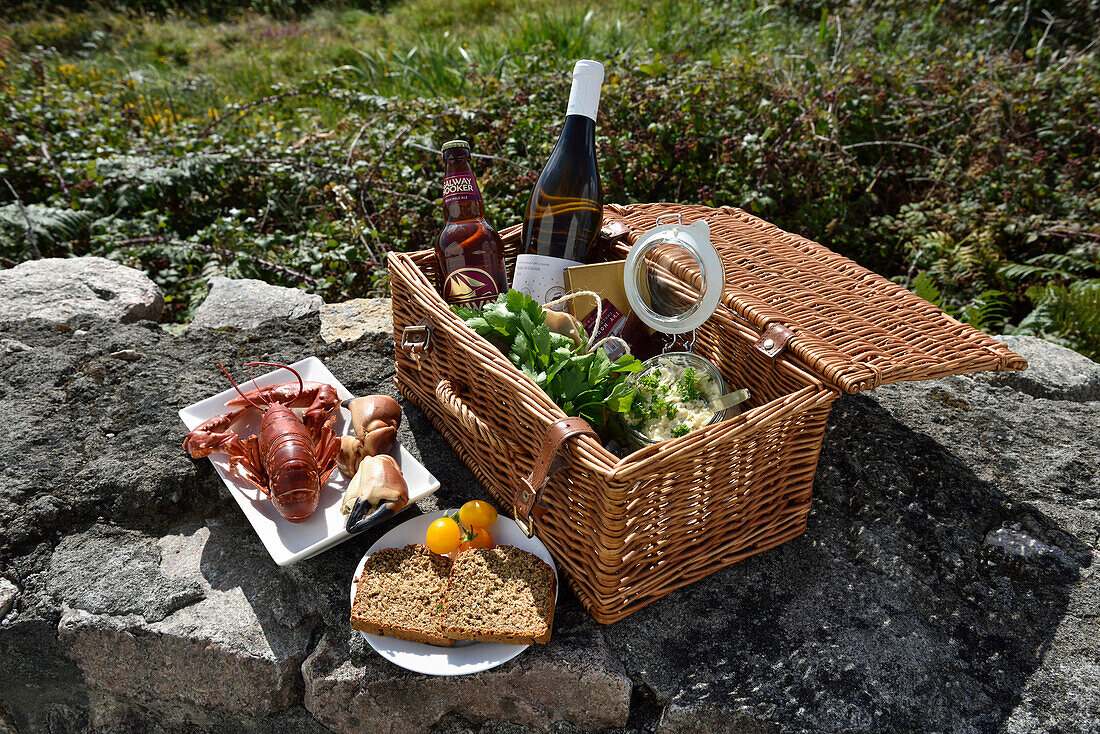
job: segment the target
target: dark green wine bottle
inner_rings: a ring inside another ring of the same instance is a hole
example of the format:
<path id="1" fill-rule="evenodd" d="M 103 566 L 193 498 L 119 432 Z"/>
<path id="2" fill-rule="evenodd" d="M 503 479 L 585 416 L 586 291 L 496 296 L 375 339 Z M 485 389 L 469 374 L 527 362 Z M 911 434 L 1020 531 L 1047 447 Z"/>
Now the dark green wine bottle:
<path id="1" fill-rule="evenodd" d="M 602 194 L 595 154 L 595 124 L 604 72 L 603 64 L 589 60 L 581 60 L 575 63 L 566 119 L 561 134 L 531 194 L 524 221 L 521 246 L 513 280 L 513 287 L 526 293 L 542 304 L 564 295 L 564 269 L 584 263 L 599 234 L 602 222 Z"/>

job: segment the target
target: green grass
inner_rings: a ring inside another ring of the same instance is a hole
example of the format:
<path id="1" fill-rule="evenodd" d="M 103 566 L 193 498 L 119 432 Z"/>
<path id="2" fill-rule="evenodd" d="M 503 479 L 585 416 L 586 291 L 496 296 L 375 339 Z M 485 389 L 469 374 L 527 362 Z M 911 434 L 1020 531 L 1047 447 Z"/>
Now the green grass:
<path id="1" fill-rule="evenodd" d="M 456 98 L 480 92 L 468 83 L 471 68 L 499 80 L 544 69 L 563 69 L 574 59 L 586 56 L 606 60 L 612 74 L 619 65 L 659 71 L 669 59 L 716 61 L 741 55 L 761 55 L 777 59 L 776 72 L 782 74 L 785 56 L 799 62 L 807 55 L 826 58 L 833 32 L 792 18 L 791 12 L 769 5 L 663 0 L 611 0 L 597 4 L 587 0 L 529 3 L 512 0 L 408 0 L 381 14 L 352 9 L 320 9 L 303 18 L 283 20 L 248 12 L 219 20 L 175 14 L 159 17 L 98 11 L 9 24 L 0 33 L 19 51 L 30 52 L 38 45 L 56 50 L 55 62 L 75 65 L 83 73 L 133 75 L 147 91 L 187 106 L 189 114 L 230 102 L 243 102 L 270 94 L 272 85 L 301 83 L 318 74 L 345 73 L 362 90 L 387 96 Z M 801 53 L 778 54 L 788 49 L 802 49 Z"/>
<path id="2" fill-rule="evenodd" d="M 0 184 L 0 256 L 7 265 L 40 254 L 101 254 L 144 267 L 167 292 L 171 317 L 183 321 L 202 297 L 210 273 L 255 277 L 314 290 L 331 299 L 385 290 L 382 252 L 426 246 L 439 224 L 438 160 L 430 151 L 449 136 L 469 136 L 480 154 L 478 173 L 492 222 L 514 223 L 560 125 L 572 60 L 587 55 L 608 65 L 597 137 L 607 201 L 669 201 L 741 206 L 934 297 L 946 309 L 991 331 L 1021 328 L 1096 354 L 1094 283 L 1100 275 L 1100 64 L 1095 36 L 1096 14 L 1086 2 L 1036 3 L 1027 15 L 1013 4 L 913 2 L 850 3 L 834 13 L 806 0 L 778 6 L 743 0 L 624 0 L 524 3 L 517 0 L 405 0 L 380 13 L 324 5 L 289 19 L 221 9 L 216 17 L 100 10 L 0 23 L 0 174 L 19 195 L 21 204 Z M 1031 267 L 1050 255 L 1073 267 Z"/>

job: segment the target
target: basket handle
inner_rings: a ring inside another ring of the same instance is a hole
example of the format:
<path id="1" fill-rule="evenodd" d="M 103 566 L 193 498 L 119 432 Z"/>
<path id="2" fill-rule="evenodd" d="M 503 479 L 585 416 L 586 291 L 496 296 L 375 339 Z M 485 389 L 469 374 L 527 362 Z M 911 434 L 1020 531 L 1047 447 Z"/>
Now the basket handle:
<path id="1" fill-rule="evenodd" d="M 444 378 L 439 381 L 435 389 L 435 395 L 444 408 L 468 430 L 500 452 L 507 454 L 511 454 L 511 448 L 499 439 L 488 425 L 474 413 L 472 409 L 457 393 L 454 386 L 449 380 Z"/>
<path id="2" fill-rule="evenodd" d="M 514 521 L 529 538 L 534 536 L 534 518 L 539 518 L 546 513 L 546 507 L 539 502 L 543 491 L 550 479 L 568 463 L 561 451 L 567 440 L 573 436 L 585 434 L 598 438 L 595 432 L 585 419 L 577 417 L 570 417 L 557 420 L 548 426 L 542 444 L 542 450 L 534 465 L 530 476 L 520 479 L 520 486 L 514 495 L 513 504 Z"/>

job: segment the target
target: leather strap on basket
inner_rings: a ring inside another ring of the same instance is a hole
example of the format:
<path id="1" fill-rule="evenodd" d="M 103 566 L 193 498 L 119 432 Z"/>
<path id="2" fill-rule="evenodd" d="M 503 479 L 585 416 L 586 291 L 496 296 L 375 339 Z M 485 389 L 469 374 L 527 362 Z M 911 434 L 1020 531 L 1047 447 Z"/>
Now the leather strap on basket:
<path id="1" fill-rule="evenodd" d="M 598 436 L 584 418 L 572 417 L 558 420 L 548 426 L 543 443 L 542 450 L 529 476 L 520 480 L 520 487 L 515 494 L 513 502 L 514 521 L 529 538 L 534 536 L 534 519 L 543 517 L 547 508 L 539 502 L 544 488 L 551 478 L 567 464 L 567 459 L 560 451 L 568 439 L 574 436 L 584 434 Z"/>
<path id="2" fill-rule="evenodd" d="M 601 229 L 600 235 L 612 242 L 617 240 L 626 241 L 630 234 L 630 229 L 623 222 L 616 220 L 605 220 Z"/>
<path id="3" fill-rule="evenodd" d="M 784 350 L 790 339 L 794 336 L 794 332 L 779 322 L 772 322 L 766 329 L 755 344 L 755 348 L 769 358 L 774 359 Z"/>
<path id="4" fill-rule="evenodd" d="M 425 317 L 416 325 L 406 326 L 403 330 L 401 339 L 400 348 L 409 354 L 413 361 L 415 367 L 419 372 L 421 357 L 426 355 L 431 348 L 432 344 L 431 340 L 433 327 L 430 317 Z"/>

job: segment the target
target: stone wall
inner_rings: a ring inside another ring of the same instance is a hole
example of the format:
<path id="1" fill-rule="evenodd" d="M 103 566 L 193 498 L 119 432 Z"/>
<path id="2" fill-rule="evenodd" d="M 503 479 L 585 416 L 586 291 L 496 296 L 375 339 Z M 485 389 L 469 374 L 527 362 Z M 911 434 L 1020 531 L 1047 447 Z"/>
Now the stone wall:
<path id="1" fill-rule="evenodd" d="M 316 354 L 352 392 L 394 394 L 392 344 L 384 319 L 355 332 L 355 314 L 380 308 L 335 308 L 346 322 L 325 332 L 318 314 L 267 322 L 249 330 L 193 328 L 178 337 L 147 321 L 124 324 L 79 314 L 64 321 L 14 319 L 0 325 L 0 420 L 7 428 L 0 441 L 0 728 L 21 731 L 266 731 L 491 732 L 604 730 L 617 732 L 940 731 L 1096 731 L 1100 712 L 1100 668 L 1093 643 L 1100 631 L 1096 553 L 1100 524 L 1100 365 L 1039 339 L 1009 338 L 1032 365 L 1026 374 L 981 374 L 884 388 L 837 401 L 828 425 L 806 534 L 694 584 L 612 626 L 596 625 L 566 589 L 560 598 L 552 641 L 493 671 L 450 679 L 409 674 L 376 656 L 348 626 L 348 591 L 355 564 L 384 527 L 289 568 L 275 567 L 207 460 L 193 461 L 179 447 L 185 433 L 175 411 L 226 386 L 213 362 L 290 361 Z M 408 404 L 399 438 L 444 484 L 419 510 L 452 506 L 485 493 L 422 414 Z"/>

